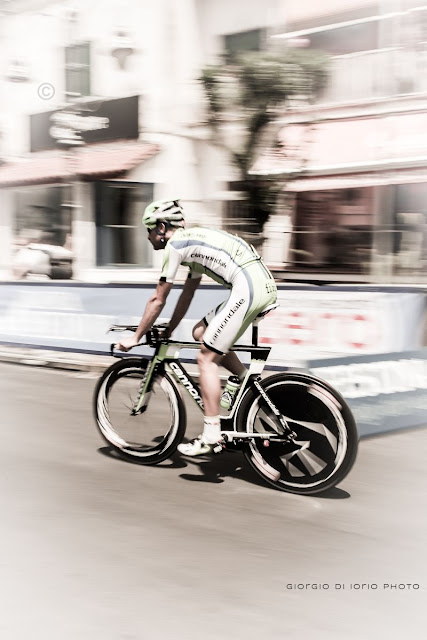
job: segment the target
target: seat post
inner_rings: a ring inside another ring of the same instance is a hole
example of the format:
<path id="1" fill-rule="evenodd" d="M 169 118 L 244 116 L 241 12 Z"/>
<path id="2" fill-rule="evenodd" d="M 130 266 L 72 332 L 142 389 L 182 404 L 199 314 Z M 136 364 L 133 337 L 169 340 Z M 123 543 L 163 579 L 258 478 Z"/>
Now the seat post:
<path id="1" fill-rule="evenodd" d="M 256 316 L 252 324 L 252 342 L 253 346 L 258 346 L 258 326 L 260 321 L 271 311 L 275 309 L 280 305 L 276 302 L 268 306 Z"/>
<path id="2" fill-rule="evenodd" d="M 252 326 L 252 343 L 254 346 L 258 346 L 258 322 L 259 321 L 255 320 Z"/>

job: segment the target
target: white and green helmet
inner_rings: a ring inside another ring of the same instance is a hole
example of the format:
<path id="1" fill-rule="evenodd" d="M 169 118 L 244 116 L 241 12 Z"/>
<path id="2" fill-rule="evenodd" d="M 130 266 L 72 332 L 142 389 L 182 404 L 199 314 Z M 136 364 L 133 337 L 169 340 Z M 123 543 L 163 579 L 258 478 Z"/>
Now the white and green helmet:
<path id="1" fill-rule="evenodd" d="M 161 222 L 167 223 L 173 226 L 183 226 L 184 218 L 183 210 L 178 199 L 173 200 L 161 200 L 153 202 L 147 206 L 142 217 L 142 224 L 150 230 L 155 228 Z"/>

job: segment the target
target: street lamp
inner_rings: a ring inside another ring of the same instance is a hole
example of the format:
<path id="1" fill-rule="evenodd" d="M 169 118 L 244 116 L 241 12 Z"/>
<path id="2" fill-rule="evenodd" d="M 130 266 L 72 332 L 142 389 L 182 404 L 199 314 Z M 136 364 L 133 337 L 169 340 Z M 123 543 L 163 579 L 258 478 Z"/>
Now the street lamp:
<path id="1" fill-rule="evenodd" d="M 123 30 L 119 30 L 113 37 L 112 44 L 111 54 L 117 61 L 120 69 L 124 70 L 127 62 L 127 58 L 133 54 L 135 50 L 133 43 L 127 31 Z"/>

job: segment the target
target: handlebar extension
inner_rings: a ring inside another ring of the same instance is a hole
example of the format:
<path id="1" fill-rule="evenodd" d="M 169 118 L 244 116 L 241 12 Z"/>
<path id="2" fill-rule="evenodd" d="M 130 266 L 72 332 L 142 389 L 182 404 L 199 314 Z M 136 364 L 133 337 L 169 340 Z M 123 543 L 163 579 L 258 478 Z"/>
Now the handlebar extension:
<path id="1" fill-rule="evenodd" d="M 140 346 L 147 345 L 152 347 L 156 347 L 160 343 L 164 343 L 168 342 L 168 336 L 164 336 L 167 323 L 155 325 L 145 334 L 145 341 L 140 343 L 135 346 Z M 112 325 L 109 329 L 110 332 L 136 331 L 137 327 L 135 326 L 116 325 Z M 110 355 L 114 357 L 114 353 L 115 343 L 111 343 L 110 348 Z"/>

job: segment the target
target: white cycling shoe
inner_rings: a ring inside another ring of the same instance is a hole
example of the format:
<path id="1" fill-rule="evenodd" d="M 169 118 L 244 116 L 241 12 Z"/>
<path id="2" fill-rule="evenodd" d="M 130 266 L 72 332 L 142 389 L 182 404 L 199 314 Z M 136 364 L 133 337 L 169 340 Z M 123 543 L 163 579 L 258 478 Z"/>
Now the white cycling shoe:
<path id="1" fill-rule="evenodd" d="M 201 435 L 188 443 L 181 443 L 177 448 L 179 452 L 185 455 L 193 457 L 203 455 L 222 453 L 223 448 L 222 444 L 219 442 L 212 444 L 205 442 L 202 435 Z"/>

